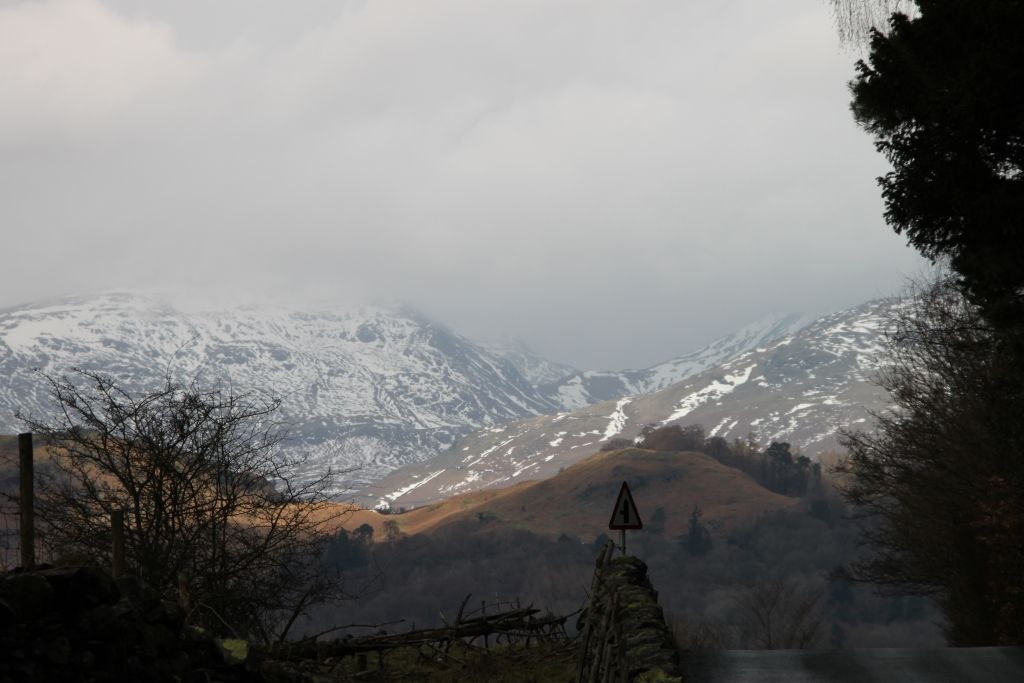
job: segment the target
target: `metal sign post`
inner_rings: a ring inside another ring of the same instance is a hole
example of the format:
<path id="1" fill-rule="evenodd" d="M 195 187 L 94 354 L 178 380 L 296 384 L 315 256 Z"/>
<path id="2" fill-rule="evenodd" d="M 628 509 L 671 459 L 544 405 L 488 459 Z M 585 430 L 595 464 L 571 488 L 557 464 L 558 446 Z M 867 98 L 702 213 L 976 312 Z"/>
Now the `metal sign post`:
<path id="1" fill-rule="evenodd" d="M 21 566 L 27 570 L 33 569 L 35 565 L 34 497 L 34 486 L 33 437 L 32 433 L 23 433 L 18 436 L 19 455 L 20 496 L 19 500 L 20 510 L 20 538 Z"/>
<path id="2" fill-rule="evenodd" d="M 642 529 L 642 522 L 627 483 L 624 480 L 617 497 L 609 525 L 609 530 L 621 530 L 621 545 L 623 557 L 626 553 L 626 547 L 625 530 Z"/>

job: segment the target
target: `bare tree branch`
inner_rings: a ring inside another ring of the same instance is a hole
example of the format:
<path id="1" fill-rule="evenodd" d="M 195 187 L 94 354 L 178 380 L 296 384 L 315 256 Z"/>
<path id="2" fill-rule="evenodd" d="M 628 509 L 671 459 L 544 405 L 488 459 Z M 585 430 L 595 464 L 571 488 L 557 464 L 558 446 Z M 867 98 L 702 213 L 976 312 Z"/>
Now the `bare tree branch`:
<path id="1" fill-rule="evenodd" d="M 140 396 L 131 395 L 112 378 L 80 368 L 66 376 L 41 375 L 48 384 L 57 409 L 52 421 L 19 416 L 49 447 L 53 456 L 52 470 L 40 477 L 37 506 L 48 544 L 55 554 L 71 553 L 109 562 L 111 511 L 126 510 L 126 558 L 130 569 L 169 598 L 176 596 L 182 579 L 195 604 L 204 606 L 194 613 L 212 630 L 221 632 L 228 623 L 241 634 L 266 640 L 283 639 L 298 620 L 313 605 L 345 596 L 343 577 L 323 561 L 323 552 L 345 508 L 330 502 L 326 492 L 336 474 L 330 471 L 302 485 L 293 484 L 299 459 L 280 452 L 286 428 L 274 418 L 280 401 L 253 394 L 235 394 L 220 388 L 200 389 L 195 381 L 183 386 L 167 377 L 161 388 Z"/>
<path id="2" fill-rule="evenodd" d="M 864 48 L 869 42 L 872 31 L 888 32 L 889 18 L 895 13 L 902 13 L 912 17 L 917 13 L 917 4 L 915 0 L 828 0 L 832 6 L 834 19 L 841 42 L 847 46 Z"/>

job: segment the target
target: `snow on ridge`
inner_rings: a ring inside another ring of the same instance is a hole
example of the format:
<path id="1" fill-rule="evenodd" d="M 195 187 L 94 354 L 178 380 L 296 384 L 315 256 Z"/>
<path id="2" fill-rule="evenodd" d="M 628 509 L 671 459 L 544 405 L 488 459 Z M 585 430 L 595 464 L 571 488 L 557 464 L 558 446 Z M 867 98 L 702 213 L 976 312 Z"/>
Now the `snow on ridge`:
<path id="1" fill-rule="evenodd" d="M 790 441 L 815 452 L 836 448 L 835 430 L 844 425 L 863 424 L 880 399 L 870 387 L 865 366 L 883 351 L 881 324 L 888 305 L 873 302 L 821 318 L 800 330 L 787 329 L 770 341 L 762 339 L 755 345 L 729 347 L 729 356 L 701 374 L 650 395 L 611 396 L 584 409 L 529 421 L 527 427 L 510 425 L 505 435 L 479 433 L 470 461 L 483 451 L 490 451 L 482 479 L 457 491 L 503 485 L 526 478 L 554 476 L 559 466 L 571 464 L 588 455 L 615 436 L 634 436 L 641 423 L 684 424 L 688 421 L 710 427 L 708 437 L 741 438 L 748 434 L 765 443 L 771 440 Z M 574 379 L 576 388 L 598 392 L 623 389 L 621 383 L 587 386 L 587 379 L 612 380 L 607 373 L 582 373 Z M 435 467 L 426 464 L 416 472 L 421 476 Z M 517 443 L 522 445 L 506 458 L 506 452 Z M 396 488 L 410 482 L 402 480 L 387 488 Z M 419 499 L 429 487 L 411 495 Z M 629 376 L 640 384 L 639 373 Z M 514 435 L 514 441 L 502 443 Z"/>
<path id="2" fill-rule="evenodd" d="M 439 488 L 438 492 L 445 495 L 453 495 L 461 489 L 481 480 L 482 476 L 477 470 L 469 470 L 465 478 L 453 484 Z"/>
<path id="3" fill-rule="evenodd" d="M 622 431 L 628 418 L 623 410 L 624 406 L 631 402 L 632 398 L 626 397 L 618 401 L 614 412 L 609 416 L 610 420 L 602 438 L 598 442 L 604 442 Z"/>
<path id="4" fill-rule="evenodd" d="M 471 462 L 468 461 L 473 457 L 472 455 L 464 459 L 464 462 L 467 462 L 469 467 L 479 463 L 497 450 L 512 442 L 518 435 L 514 435 L 483 451 Z"/>
<path id="5" fill-rule="evenodd" d="M 586 370 L 567 377 L 556 383 L 542 388 L 549 401 L 561 404 L 563 409 L 578 410 L 588 406 L 624 397 L 657 392 L 736 358 L 739 354 L 774 343 L 779 338 L 797 333 L 814 321 L 808 316 L 791 314 L 771 316 L 750 324 L 736 332 L 716 339 L 699 349 L 647 368 L 616 371 L 602 371 Z"/>
<path id="6" fill-rule="evenodd" d="M 804 315 L 775 315 L 749 324 L 732 334 L 716 339 L 699 350 L 669 361 L 653 366 L 644 371 L 643 387 L 633 393 L 650 393 L 686 379 L 727 361 L 736 359 L 744 352 L 750 353 L 766 344 L 772 343 L 787 334 L 791 335 L 807 327 L 813 321 L 812 317 Z"/>
<path id="7" fill-rule="evenodd" d="M 401 496 L 424 485 L 446 471 L 445 468 L 434 472 L 428 475 L 423 478 L 384 496 L 387 500 L 394 501 Z"/>
<path id="8" fill-rule="evenodd" d="M 589 397 L 580 375 L 576 375 L 559 385 L 556 393 L 553 398 L 565 409 L 574 410 L 584 407 L 589 404 Z"/>
<path id="9" fill-rule="evenodd" d="M 238 307 L 221 307 L 217 301 L 204 302 L 203 308 L 180 306 L 163 296 L 122 292 L 78 297 L 0 310 L 0 356 L 5 359 L 6 380 L 0 388 L 0 427 L 12 432 L 17 426 L 9 417 L 15 407 L 40 415 L 51 413 L 49 400 L 32 368 L 59 375 L 74 365 L 116 375 L 130 391 L 147 391 L 159 384 L 164 368 L 173 369 L 175 378 L 185 382 L 197 373 L 202 383 L 227 383 L 241 391 L 269 392 L 282 398 L 281 416 L 293 425 L 294 441 L 285 448 L 301 448 L 308 456 L 302 475 L 312 478 L 329 465 L 342 469 L 359 465 L 359 484 L 448 448 L 456 438 L 481 428 L 544 414 L 557 406 L 532 388 L 515 369 L 468 340 L 407 310 L 389 306 L 317 306 L 287 307 L 270 303 Z"/>
<path id="10" fill-rule="evenodd" d="M 712 400 L 716 400 L 730 393 L 748 380 L 757 364 L 752 364 L 740 373 L 724 375 L 722 381 L 714 380 L 707 386 L 684 397 L 680 400 L 675 411 L 667 418 L 660 423 L 664 425 L 682 418 L 700 406 Z"/>
<path id="11" fill-rule="evenodd" d="M 716 426 L 707 433 L 708 438 L 716 436 L 722 429 L 732 418 L 729 416 L 727 416 Z"/>
<path id="12" fill-rule="evenodd" d="M 539 466 L 537 463 L 530 463 L 517 468 L 512 475 L 512 478 L 517 478 L 521 474 L 531 468 Z"/>

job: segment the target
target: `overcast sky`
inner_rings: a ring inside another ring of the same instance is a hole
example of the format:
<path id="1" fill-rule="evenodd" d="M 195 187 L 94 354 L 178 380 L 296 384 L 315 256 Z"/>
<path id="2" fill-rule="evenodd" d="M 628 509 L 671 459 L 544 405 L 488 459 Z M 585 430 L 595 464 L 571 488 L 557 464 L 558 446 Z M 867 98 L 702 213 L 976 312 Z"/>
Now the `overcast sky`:
<path id="1" fill-rule="evenodd" d="M 772 312 L 828 312 L 895 292 L 922 262 L 884 223 L 876 178 L 888 168 L 849 114 L 847 85 L 857 55 L 841 49 L 825 0 L 458 0 L 257 2 L 253 0 L 0 0 L 0 228 L 3 232 L 0 306 L 106 288 L 176 288 L 303 301 L 402 300 L 469 336 L 518 335 L 546 356 L 586 368 L 642 367 L 677 355 Z"/>

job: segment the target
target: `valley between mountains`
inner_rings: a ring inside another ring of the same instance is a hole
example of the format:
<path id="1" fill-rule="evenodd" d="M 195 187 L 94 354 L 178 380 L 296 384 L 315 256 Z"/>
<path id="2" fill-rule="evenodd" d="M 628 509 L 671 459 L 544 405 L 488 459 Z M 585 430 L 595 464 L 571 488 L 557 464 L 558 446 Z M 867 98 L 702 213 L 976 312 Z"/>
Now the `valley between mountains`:
<path id="1" fill-rule="evenodd" d="M 290 437 L 286 447 L 304 457 L 304 476 L 312 478 L 329 468 L 346 473 L 333 492 L 368 505 L 414 506 L 463 492 L 549 476 L 599 449 L 613 438 L 633 438 L 645 424 L 702 423 L 711 434 L 732 438 L 753 432 L 761 441 L 788 440 L 811 455 L 834 448 L 834 429 L 867 420 L 867 410 L 885 406 L 884 398 L 869 383 L 890 302 L 875 302 L 814 321 L 795 315 L 770 317 L 676 358 L 644 370 L 582 371 L 541 358 L 520 342 L 475 342 L 407 308 L 378 306 L 357 308 L 258 306 L 230 309 L 183 309 L 154 294 L 116 292 L 22 306 L 0 312 L 0 432 L 15 433 L 21 428 L 14 413 L 42 416 L 53 410 L 40 371 L 56 376 L 76 366 L 113 375 L 132 391 L 152 389 L 169 372 L 176 378 L 279 397 Z"/>
<path id="2" fill-rule="evenodd" d="M 360 502 L 390 507 L 416 507 L 466 491 L 506 486 L 524 479 L 546 479 L 612 443 L 632 443 L 646 426 L 703 425 L 709 437 L 753 439 L 765 446 L 773 441 L 788 442 L 812 458 L 837 449 L 837 429 L 867 427 L 872 413 L 887 407 L 887 396 L 870 381 L 878 367 L 887 320 L 899 303 L 882 300 L 824 317 L 768 341 L 762 337 L 725 361 L 651 393 L 618 397 L 577 410 L 527 419 L 474 432 L 437 457 L 396 470 L 359 494 Z"/>
<path id="3" fill-rule="evenodd" d="M 314 610 L 300 629 L 307 634 L 336 626 L 342 608 L 345 622 L 429 624 L 456 609 L 468 592 L 489 605 L 521 598 L 563 615 L 579 609 L 592 574 L 595 553 L 605 545 L 610 506 L 623 480 L 629 482 L 645 525 L 628 538 L 631 552 L 643 557 L 683 645 L 708 637 L 723 645 L 751 646 L 740 630 L 750 592 L 769 584 L 814 597 L 827 627 L 815 637 L 834 646 L 933 645 L 942 641 L 936 614 L 923 599 L 878 597 L 832 571 L 855 558 L 857 532 L 821 463 L 831 460 L 838 428 L 870 427 L 872 411 L 886 410 L 890 401 L 871 381 L 881 362 L 885 330 L 899 302 L 883 299 L 809 321 L 799 316 L 773 317 L 647 370 L 582 371 L 545 360 L 518 343 L 476 343 L 406 308 L 298 309 L 275 307 L 206 311 L 183 311 L 151 295 L 112 293 L 0 311 L 0 428 L 9 435 L 21 430 L 15 411 L 45 416 L 52 408 L 37 368 L 53 376 L 80 367 L 112 375 L 132 392 L 158 386 L 164 376 L 281 397 L 281 416 L 292 431 L 286 448 L 305 457 L 303 472 L 312 479 L 329 467 L 349 471 L 333 491 L 331 534 L 323 566 L 343 572 L 349 600 Z M 15 439 L 0 436 L 0 490 L 15 491 Z M 650 443 L 644 434 L 684 434 L 698 424 L 703 428 L 693 445 Z M 9 518 L 0 537 L 8 553 L 16 544 Z M 788 442 L 791 449 L 769 450 L 771 442 Z"/>

